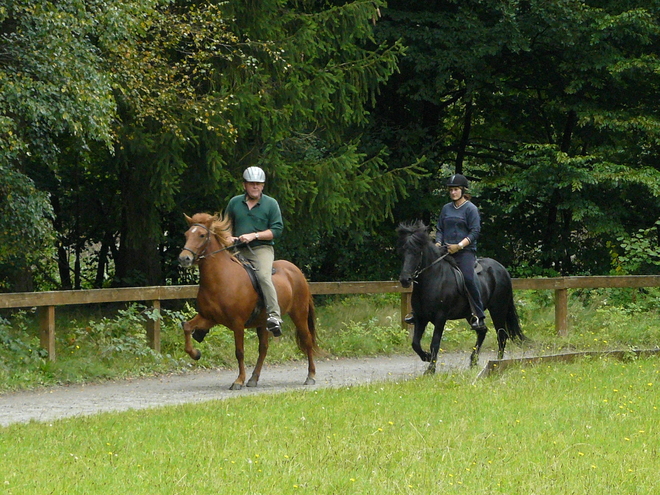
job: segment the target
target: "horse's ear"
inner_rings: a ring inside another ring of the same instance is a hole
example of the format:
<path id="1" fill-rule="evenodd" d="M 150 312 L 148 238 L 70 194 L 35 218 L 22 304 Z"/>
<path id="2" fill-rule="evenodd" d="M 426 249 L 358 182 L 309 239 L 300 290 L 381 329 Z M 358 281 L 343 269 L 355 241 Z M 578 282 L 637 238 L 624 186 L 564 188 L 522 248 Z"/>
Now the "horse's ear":
<path id="1" fill-rule="evenodd" d="M 188 224 L 188 225 L 192 225 L 193 221 L 192 218 L 188 216 L 184 213 L 184 216 Z"/>

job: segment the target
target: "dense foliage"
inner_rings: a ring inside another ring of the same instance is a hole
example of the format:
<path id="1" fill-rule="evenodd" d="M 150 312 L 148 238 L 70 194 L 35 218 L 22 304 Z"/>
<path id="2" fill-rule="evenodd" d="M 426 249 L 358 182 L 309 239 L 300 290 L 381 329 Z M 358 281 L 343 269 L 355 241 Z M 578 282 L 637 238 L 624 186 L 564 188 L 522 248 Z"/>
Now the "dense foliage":
<path id="1" fill-rule="evenodd" d="M 296 261 L 313 280 L 394 279 L 398 266 L 393 237 L 397 222 L 422 219 L 431 225 L 444 201 L 443 178 L 456 171 L 467 175 L 484 220 L 480 253 L 498 258 L 517 275 L 656 273 L 659 265 L 660 167 L 658 160 L 658 117 L 660 4 L 657 0 L 430 0 L 352 1 L 268 0 L 264 1 L 114 0 L 4 0 L 0 1 L 0 285 L 5 291 L 189 282 L 191 274 L 179 272 L 175 263 L 185 226 L 183 213 L 220 211 L 240 187 L 240 172 L 249 165 L 261 165 L 268 174 L 267 192 L 280 200 L 287 227 L 277 255 Z"/>
<path id="2" fill-rule="evenodd" d="M 658 44 L 660 4 L 654 1 L 393 1 L 376 31 L 382 40 L 402 37 L 408 51 L 400 66 L 401 73 L 390 80 L 377 107 L 376 129 L 390 147 L 407 139 L 395 160 L 405 162 L 422 155 L 433 178 L 422 190 L 426 197 L 438 186 L 436 179 L 456 170 L 472 178 L 484 222 L 482 249 L 521 274 L 602 274 L 611 270 L 634 271 L 635 267 L 623 262 L 627 249 L 621 241 L 645 232 L 652 247 L 646 257 L 657 261 L 658 232 L 654 224 L 659 215 L 658 110 Z M 446 198 L 440 197 L 430 208 L 429 202 L 411 202 L 401 209 L 406 216 L 421 217 L 429 210 L 437 211 Z"/>

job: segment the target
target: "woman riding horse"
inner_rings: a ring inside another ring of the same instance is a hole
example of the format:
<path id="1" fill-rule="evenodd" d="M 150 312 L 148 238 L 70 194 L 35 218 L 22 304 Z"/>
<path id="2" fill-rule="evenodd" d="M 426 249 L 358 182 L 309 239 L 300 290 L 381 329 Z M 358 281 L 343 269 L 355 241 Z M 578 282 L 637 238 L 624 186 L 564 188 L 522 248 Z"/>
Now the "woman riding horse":
<path id="1" fill-rule="evenodd" d="M 464 319 L 471 320 L 472 314 L 469 301 L 459 271 L 454 263 L 449 261 L 448 252 L 445 246 L 439 247 L 430 240 L 427 227 L 421 221 L 413 224 L 400 224 L 397 230 L 399 235 L 398 248 L 403 258 L 403 264 L 399 279 L 403 287 L 413 286 L 411 301 L 413 312 L 415 316 L 412 347 L 422 360 L 430 363 L 427 373 L 434 372 L 443 332 L 447 320 Z M 489 312 L 497 333 L 498 345 L 498 358 L 502 358 L 508 337 L 522 342 L 526 338 L 522 333 L 514 303 L 511 278 L 505 268 L 494 259 L 484 258 L 479 260 L 482 269 L 478 276 L 484 305 Z M 486 326 L 476 329 L 477 339 L 470 358 L 471 365 L 477 365 L 479 352 L 487 332 Z M 433 324 L 435 328 L 429 352 L 423 350 L 420 344 L 428 322 Z"/>
<path id="2" fill-rule="evenodd" d="M 473 315 L 470 324 L 475 331 L 485 330 L 485 314 L 478 281 L 474 269 L 476 257 L 476 248 L 481 229 L 480 215 L 477 207 L 470 201 L 471 195 L 467 193 L 469 183 L 466 177 L 460 174 L 454 174 L 447 180 L 446 185 L 451 201 L 443 206 L 436 225 L 436 243 L 438 247 L 445 245 L 462 273 L 467 290 Z M 407 323 L 414 323 L 414 316 L 410 315 L 405 318 Z"/>

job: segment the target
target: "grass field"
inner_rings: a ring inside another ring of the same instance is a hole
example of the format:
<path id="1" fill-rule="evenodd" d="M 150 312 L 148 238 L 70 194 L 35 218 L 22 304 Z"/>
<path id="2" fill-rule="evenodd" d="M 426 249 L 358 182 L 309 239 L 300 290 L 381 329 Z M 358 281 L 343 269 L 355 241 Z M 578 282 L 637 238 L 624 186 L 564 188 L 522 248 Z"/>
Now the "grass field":
<path id="1" fill-rule="evenodd" d="M 13 494 L 199 494 L 428 494 L 432 493 L 511 494 L 659 494 L 660 436 L 658 417 L 660 361 L 655 357 L 622 362 L 609 359 L 587 359 L 577 363 L 512 369 L 495 377 L 475 381 L 476 371 L 423 377 L 404 382 L 255 396 L 136 412 L 105 414 L 44 424 L 32 423 L 0 428 L 0 493 Z"/>

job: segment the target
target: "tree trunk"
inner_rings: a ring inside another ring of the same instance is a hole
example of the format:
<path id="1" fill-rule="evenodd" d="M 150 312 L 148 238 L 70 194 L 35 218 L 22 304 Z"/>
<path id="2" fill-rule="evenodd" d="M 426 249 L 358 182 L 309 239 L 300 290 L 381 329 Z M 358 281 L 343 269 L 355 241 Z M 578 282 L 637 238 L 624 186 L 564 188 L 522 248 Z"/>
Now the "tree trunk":
<path id="1" fill-rule="evenodd" d="M 111 233 L 106 233 L 101 245 L 99 252 L 98 258 L 98 262 L 94 284 L 94 288 L 103 288 L 106 273 L 108 264 L 108 255 L 111 248 L 110 244 L 115 242 L 114 238 Z"/>
<path id="2" fill-rule="evenodd" d="M 77 291 L 81 289 L 81 276 L 82 278 L 81 269 L 81 252 L 82 250 L 79 242 L 77 242 L 75 249 L 74 274 L 74 287 Z"/>
<path id="3" fill-rule="evenodd" d="M 566 247 L 570 245 L 570 238 L 572 223 L 572 212 L 566 211 L 561 214 L 561 225 L 559 217 L 559 206 L 562 200 L 560 190 L 555 188 L 547 208 L 546 225 L 543 237 L 543 250 L 545 255 L 543 262 L 544 268 L 552 268 L 561 273 L 569 273 L 572 265 L 570 253 Z M 565 153 L 570 151 L 572 136 L 578 121 L 576 112 L 572 110 L 568 112 L 559 150 Z"/>
<path id="4" fill-rule="evenodd" d="M 66 250 L 60 240 L 57 243 L 57 264 L 60 277 L 60 285 L 61 289 L 67 290 L 72 288 L 72 282 L 68 260 L 68 256 Z"/>
<path id="5" fill-rule="evenodd" d="M 470 137 L 473 111 L 473 104 L 471 99 L 467 99 L 463 122 L 463 128 L 460 140 L 458 144 L 458 148 L 455 165 L 455 173 L 459 174 L 463 174 L 463 165 L 467 147 L 468 147 Z"/>
<path id="6" fill-rule="evenodd" d="M 34 279 L 32 271 L 29 266 L 21 266 L 19 267 L 15 267 L 7 276 L 9 287 L 11 292 L 34 292 Z"/>
<path id="7" fill-rule="evenodd" d="M 121 220 L 120 245 L 116 261 L 115 286 L 143 286 L 160 285 L 164 283 L 159 256 L 159 247 L 161 236 L 160 216 L 155 203 L 150 193 L 149 180 L 137 172 L 135 167 L 127 167 L 121 180 L 122 210 Z"/>

